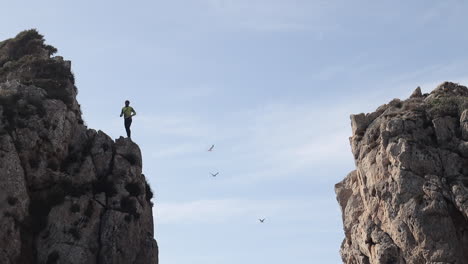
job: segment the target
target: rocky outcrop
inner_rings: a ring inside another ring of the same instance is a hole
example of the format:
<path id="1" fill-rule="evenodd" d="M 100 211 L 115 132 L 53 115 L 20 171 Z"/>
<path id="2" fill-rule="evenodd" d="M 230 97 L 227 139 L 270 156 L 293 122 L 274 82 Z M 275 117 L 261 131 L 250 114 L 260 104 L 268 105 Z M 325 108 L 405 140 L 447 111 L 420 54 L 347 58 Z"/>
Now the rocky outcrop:
<path id="1" fill-rule="evenodd" d="M 21 33 L 14 38 L 0 43 L 0 227 L 0 264 L 21 263 L 69 263 L 136 264 L 157 263 L 158 248 L 153 236 L 152 193 L 142 173 L 142 162 L 140 148 L 129 139 L 120 138 L 115 141 L 101 131 L 89 130 L 83 122 L 79 105 L 76 99 L 77 90 L 75 86 L 70 62 L 60 57 L 51 57 L 57 49 L 44 43 L 44 38 L 33 29 Z"/>
<path id="2" fill-rule="evenodd" d="M 356 167 L 342 182 L 336 184 L 335 189 L 342 212 L 345 237 L 341 249 L 343 263 L 365 263 L 458 264 L 468 264 L 468 88 L 457 84 L 447 82 L 442 84 L 429 94 L 422 94 L 419 88 L 407 100 L 401 101 L 396 99 L 378 108 L 375 113 L 351 115 L 353 135 L 350 139 Z"/>

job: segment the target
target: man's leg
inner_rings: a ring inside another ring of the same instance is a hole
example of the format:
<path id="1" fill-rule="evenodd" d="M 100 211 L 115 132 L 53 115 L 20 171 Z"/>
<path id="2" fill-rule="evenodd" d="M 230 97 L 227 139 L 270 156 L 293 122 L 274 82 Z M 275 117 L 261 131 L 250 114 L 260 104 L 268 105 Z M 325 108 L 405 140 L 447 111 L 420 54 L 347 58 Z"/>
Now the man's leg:
<path id="1" fill-rule="evenodd" d="M 125 127 L 128 139 L 129 138 L 131 138 L 131 132 L 130 128 L 132 121 L 132 119 L 130 118 L 126 118 L 125 121 Z"/>

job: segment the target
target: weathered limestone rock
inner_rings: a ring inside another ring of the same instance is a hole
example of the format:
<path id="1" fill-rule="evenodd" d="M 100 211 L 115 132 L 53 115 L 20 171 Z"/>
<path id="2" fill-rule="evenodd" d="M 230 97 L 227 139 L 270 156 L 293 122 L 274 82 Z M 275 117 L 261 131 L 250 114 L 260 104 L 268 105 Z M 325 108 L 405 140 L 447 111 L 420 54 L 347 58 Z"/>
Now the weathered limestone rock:
<path id="1" fill-rule="evenodd" d="M 411 98 L 416 98 L 423 97 L 421 90 L 422 89 L 418 86 L 413 92 L 410 97 Z"/>
<path id="2" fill-rule="evenodd" d="M 353 134 L 350 141 L 356 162 L 356 169 L 334 187 L 342 211 L 345 236 L 341 249 L 343 263 L 358 263 L 369 264 L 376 263 L 449 264 L 468 264 L 468 88 L 454 83 L 445 82 L 438 87 L 432 93 L 423 95 L 418 89 L 405 101 L 395 100 L 378 108 L 376 112 L 369 114 L 351 115 L 351 121 Z"/>
<path id="3" fill-rule="evenodd" d="M 139 147 L 129 139 L 120 138 L 114 141 L 103 132 L 88 129 L 82 120 L 80 107 L 76 99 L 77 91 L 71 71 L 71 63 L 60 57 L 50 57 L 57 49 L 44 44 L 44 38 L 34 30 L 19 33 L 15 38 L 0 42 L 0 226 L 0 264 L 48 263 L 74 263 L 151 264 L 158 263 L 158 248 L 154 238 L 152 208 L 152 193 L 142 172 L 142 159 Z"/>

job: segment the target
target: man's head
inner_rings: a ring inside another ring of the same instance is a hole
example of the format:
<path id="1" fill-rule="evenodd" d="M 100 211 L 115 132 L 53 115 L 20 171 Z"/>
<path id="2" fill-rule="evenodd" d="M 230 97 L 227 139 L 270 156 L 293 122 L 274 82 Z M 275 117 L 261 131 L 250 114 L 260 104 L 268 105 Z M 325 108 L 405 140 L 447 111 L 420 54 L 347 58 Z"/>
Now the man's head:
<path id="1" fill-rule="evenodd" d="M 130 103 L 130 101 L 128 100 L 125 101 L 125 106 L 128 107 Z"/>

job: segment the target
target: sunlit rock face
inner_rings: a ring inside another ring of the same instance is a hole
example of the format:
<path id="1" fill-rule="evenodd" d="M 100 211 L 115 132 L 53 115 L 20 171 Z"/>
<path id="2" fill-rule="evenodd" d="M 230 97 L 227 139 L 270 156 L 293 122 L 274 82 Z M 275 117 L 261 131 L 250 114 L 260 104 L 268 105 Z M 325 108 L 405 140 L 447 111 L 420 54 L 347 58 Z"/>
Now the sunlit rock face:
<path id="1" fill-rule="evenodd" d="M 142 159 L 139 147 L 129 139 L 120 138 L 115 141 L 101 131 L 89 130 L 82 120 L 80 106 L 76 100 L 77 90 L 71 70 L 71 63 L 58 56 L 51 56 L 57 51 L 54 47 L 44 44 L 44 38 L 34 30 L 20 32 L 15 38 L 0 42 L 0 227 L 0 264 L 21 263 L 71 263 L 136 264 L 157 263 L 158 249 L 153 236 L 152 193 L 142 172 Z"/>
<path id="2" fill-rule="evenodd" d="M 429 94 L 422 94 L 419 88 L 408 99 L 403 101 L 396 99 L 369 114 L 351 115 L 352 133 L 350 140 L 355 160 L 356 168 L 341 182 L 335 185 L 335 189 L 342 212 L 345 237 L 341 247 L 341 255 L 344 263 L 382 263 L 386 264 L 401 263 L 421 264 L 430 263 L 464 264 L 468 262 L 468 88 L 457 84 L 447 82 L 442 84 Z"/>

